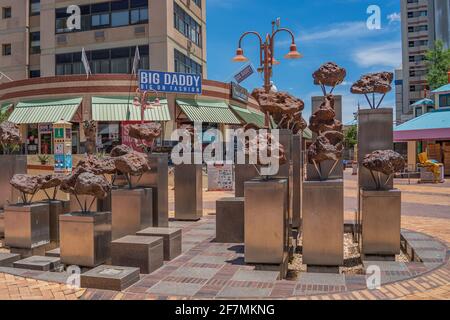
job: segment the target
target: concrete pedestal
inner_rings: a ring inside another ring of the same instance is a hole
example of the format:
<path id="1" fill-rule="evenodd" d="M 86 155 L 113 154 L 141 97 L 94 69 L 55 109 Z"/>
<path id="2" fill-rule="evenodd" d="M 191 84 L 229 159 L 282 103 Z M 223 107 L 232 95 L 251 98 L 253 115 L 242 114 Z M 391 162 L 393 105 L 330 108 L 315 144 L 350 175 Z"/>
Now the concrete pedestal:
<path id="1" fill-rule="evenodd" d="M 21 259 L 21 257 L 19 254 L 7 253 L 0 253 L 0 267 L 13 267 L 13 263 Z"/>
<path id="2" fill-rule="evenodd" d="M 60 216 L 60 240 L 61 262 L 67 265 L 76 265 L 86 267 L 94 267 L 106 262 L 110 258 L 111 235 L 111 212 L 99 212 L 97 213 L 72 213 Z"/>
<path id="3" fill-rule="evenodd" d="M 288 251 L 288 233 L 287 231 L 289 223 L 288 208 L 288 179 L 271 179 L 269 180 L 257 179 L 245 182 L 245 203 L 244 207 L 245 217 L 244 231 L 245 237 L 245 263 L 281 265 L 283 263 Z"/>
<path id="4" fill-rule="evenodd" d="M 304 194 L 303 211 L 303 263 L 312 266 L 339 266 L 343 264 L 344 256 L 344 199 L 343 180 L 331 180 L 327 181 L 305 181 L 303 185 Z"/>
<path id="5" fill-rule="evenodd" d="M 50 243 L 49 214 L 49 205 L 42 203 L 36 203 L 29 205 L 13 205 L 5 207 L 5 246 L 24 249 L 30 249 Z"/>
<path id="6" fill-rule="evenodd" d="M 119 266 L 135 267 L 140 269 L 140 273 L 145 274 L 149 274 L 163 266 L 163 237 L 157 237 L 137 236 L 131 235 L 133 236 L 127 236 L 113 241 L 111 245 L 111 252 L 112 264 Z"/>
<path id="7" fill-rule="evenodd" d="M 301 225 L 302 192 L 303 176 L 303 165 L 302 148 L 303 140 L 301 135 L 293 135 L 292 156 L 292 168 L 293 173 L 292 182 L 292 226 L 295 228 L 299 228 Z"/>
<path id="8" fill-rule="evenodd" d="M 89 206 L 92 202 L 92 206 L 90 210 L 93 212 L 95 212 L 99 210 L 98 201 L 93 196 L 85 195 L 79 195 L 77 196 L 79 201 L 83 207 L 85 206 L 89 207 Z M 74 195 L 70 194 L 70 212 L 78 212 L 82 210 L 82 208 L 80 208 L 80 205 Z"/>
<path id="9" fill-rule="evenodd" d="M 152 202 L 153 198 L 152 189 L 148 188 L 141 188 L 139 189 L 118 189 L 112 190 L 112 239 L 114 240 L 129 235 L 133 235 L 138 231 L 152 225 Z"/>
<path id="10" fill-rule="evenodd" d="M 13 265 L 14 268 L 33 270 L 42 271 L 53 271 L 60 267 L 60 258 L 54 257 L 37 256 L 33 256 L 28 258 L 14 262 Z"/>
<path id="11" fill-rule="evenodd" d="M 27 156 L 23 155 L 0 155 L 0 166 L 1 170 L 0 179 L 0 209 L 2 209 L 9 204 L 16 203 L 19 197 L 19 192 L 10 185 L 10 181 L 12 177 L 16 174 L 23 174 L 27 173 Z"/>
<path id="12" fill-rule="evenodd" d="M 202 177 L 202 165 L 188 164 L 184 164 L 175 166 L 175 220 L 198 221 L 203 216 Z"/>
<path id="13" fill-rule="evenodd" d="M 49 206 L 49 217 L 50 237 L 50 241 L 53 242 L 59 243 L 59 216 L 70 212 L 70 201 L 51 200 L 53 201 L 45 201 L 42 203 L 47 203 Z"/>
<path id="14" fill-rule="evenodd" d="M 153 227 L 168 227 L 168 158 L 168 154 L 151 154 L 149 157 L 151 171 L 145 174 L 141 182 L 143 187 L 147 187 L 152 188 L 153 196 Z"/>
<path id="15" fill-rule="evenodd" d="M 182 229 L 174 228 L 157 228 L 151 227 L 146 229 L 145 229 L 136 233 L 137 236 L 152 237 L 160 237 L 163 239 L 164 255 L 164 261 L 170 261 L 181 255 L 182 251 Z"/>
<path id="16" fill-rule="evenodd" d="M 238 198 L 223 198 L 216 201 L 216 237 L 215 241 L 219 243 L 242 243 L 245 241 L 244 236 L 244 211 L 245 197 L 240 197 Z"/>
<path id="17" fill-rule="evenodd" d="M 401 218 L 401 191 L 397 189 L 386 191 L 375 191 L 361 190 L 361 197 L 360 201 L 361 205 L 362 236 L 360 244 L 361 248 L 361 253 L 365 255 L 371 255 L 392 256 L 400 253 L 400 240 Z"/>
<path id="18" fill-rule="evenodd" d="M 244 183 L 260 176 L 254 164 L 236 164 L 235 167 L 235 197 L 244 197 Z"/>
<path id="19" fill-rule="evenodd" d="M 82 288 L 90 288 L 104 290 L 122 291 L 138 281 L 140 276 L 139 273 L 139 268 L 131 267 L 115 266 L 103 265 L 98 267 L 81 274 L 80 280 L 80 284 Z"/>

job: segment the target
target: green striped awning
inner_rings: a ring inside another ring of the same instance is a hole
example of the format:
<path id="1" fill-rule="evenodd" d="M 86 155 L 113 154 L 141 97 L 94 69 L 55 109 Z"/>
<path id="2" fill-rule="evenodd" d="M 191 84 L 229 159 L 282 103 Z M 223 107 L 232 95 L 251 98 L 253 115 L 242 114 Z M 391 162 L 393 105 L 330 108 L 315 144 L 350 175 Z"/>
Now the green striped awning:
<path id="1" fill-rule="evenodd" d="M 231 105 L 232 110 L 247 124 L 253 124 L 259 127 L 259 128 L 263 128 L 265 124 L 265 116 L 262 112 L 255 110 L 247 109 Z"/>
<path id="2" fill-rule="evenodd" d="M 220 124 L 241 124 L 241 122 L 235 115 L 231 110 L 226 102 L 222 101 L 214 100 L 215 101 L 203 100 L 180 99 L 176 100 L 178 105 L 186 115 L 190 121 L 197 122 L 222 123 Z"/>
<path id="3" fill-rule="evenodd" d="M 92 97 L 92 119 L 95 121 L 107 122 L 130 121 L 141 121 L 141 108 L 133 105 L 133 97 L 127 98 L 129 97 Z M 171 120 L 167 99 L 160 99 L 160 105 L 153 108 L 145 110 L 144 117 L 144 121 L 154 121 L 159 122 Z M 129 117 L 127 117 L 127 112 L 130 112 Z"/>
<path id="4" fill-rule="evenodd" d="M 72 98 L 74 99 L 54 100 L 40 100 L 23 102 L 19 102 L 14 109 L 8 120 L 15 123 L 20 124 L 53 123 L 62 120 L 71 121 L 78 109 L 82 101 L 82 98 Z"/>

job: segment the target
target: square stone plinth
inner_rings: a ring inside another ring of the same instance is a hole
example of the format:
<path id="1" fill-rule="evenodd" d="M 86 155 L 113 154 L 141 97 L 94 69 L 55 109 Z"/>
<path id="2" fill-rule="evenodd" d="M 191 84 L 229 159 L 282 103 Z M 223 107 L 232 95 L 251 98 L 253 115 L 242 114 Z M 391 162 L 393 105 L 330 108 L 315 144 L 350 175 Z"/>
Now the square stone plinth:
<path id="1" fill-rule="evenodd" d="M 164 259 L 165 261 L 169 261 L 174 259 L 180 255 L 182 251 L 182 229 L 174 228 L 155 228 L 151 227 L 143 230 L 136 233 L 138 237 L 139 236 L 156 237 L 163 237 Z"/>
<path id="2" fill-rule="evenodd" d="M 131 236 L 126 236 L 116 240 L 111 243 L 111 252 L 112 264 L 120 266 L 134 267 L 139 268 L 142 274 L 149 274 L 163 266 L 163 237 Z"/>
<path id="3" fill-rule="evenodd" d="M 103 265 L 93 269 L 86 272 L 81 275 L 81 288 L 91 288 L 95 289 L 108 290 L 121 291 L 125 289 L 138 281 L 139 281 L 139 268 L 119 266 Z"/>
<path id="4" fill-rule="evenodd" d="M 29 205 L 11 205 L 5 207 L 5 245 L 13 248 L 30 249 L 50 243 L 49 216 L 49 205 L 46 203 L 36 203 Z"/>
<path id="5" fill-rule="evenodd" d="M 243 197 L 237 197 L 235 198 L 223 198 L 216 201 L 216 242 L 221 243 L 244 243 L 244 204 L 245 202 Z"/>
<path id="6" fill-rule="evenodd" d="M 33 256 L 31 257 L 17 261 L 13 263 L 14 268 L 27 269 L 31 270 L 46 271 L 52 271 L 59 267 L 60 265 L 60 259 L 58 258 L 53 257 L 37 256 Z"/>
<path id="7" fill-rule="evenodd" d="M 57 248 L 46 252 L 45 255 L 45 256 L 52 257 L 60 257 L 61 253 L 61 252 L 60 248 Z"/>
<path id="8" fill-rule="evenodd" d="M 7 253 L 0 253 L 0 267 L 12 267 L 14 262 L 15 262 L 21 259 L 21 257 L 19 254 Z"/>

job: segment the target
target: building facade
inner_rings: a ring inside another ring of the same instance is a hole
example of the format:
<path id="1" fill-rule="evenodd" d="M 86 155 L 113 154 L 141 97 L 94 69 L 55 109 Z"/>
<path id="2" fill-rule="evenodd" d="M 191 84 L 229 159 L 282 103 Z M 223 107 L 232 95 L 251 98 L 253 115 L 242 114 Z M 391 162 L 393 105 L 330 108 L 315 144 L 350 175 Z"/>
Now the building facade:
<path id="1" fill-rule="evenodd" d="M 141 58 L 140 67 L 163 71 L 194 73 L 200 73 L 207 79 L 206 38 L 206 0 L 116 0 L 112 1 L 100 0 L 0 0 L 0 42 L 2 49 L 0 63 L 0 70 L 4 75 L 0 82 L 40 77 L 50 77 L 63 75 L 84 74 L 85 72 L 81 59 L 82 48 L 84 48 L 93 74 L 130 74 L 137 45 Z"/>
<path id="2" fill-rule="evenodd" d="M 401 0 L 402 42 L 402 56 L 403 64 L 401 86 L 396 89 L 401 89 L 403 98 L 396 100 L 397 118 L 397 124 L 403 123 L 414 118 L 414 111 L 411 105 L 426 97 L 426 93 L 428 89 L 426 78 L 427 71 L 425 59 L 425 54 L 428 49 L 432 48 L 436 40 L 442 40 L 448 49 L 450 42 L 449 33 L 450 27 L 449 16 L 450 0 Z"/>

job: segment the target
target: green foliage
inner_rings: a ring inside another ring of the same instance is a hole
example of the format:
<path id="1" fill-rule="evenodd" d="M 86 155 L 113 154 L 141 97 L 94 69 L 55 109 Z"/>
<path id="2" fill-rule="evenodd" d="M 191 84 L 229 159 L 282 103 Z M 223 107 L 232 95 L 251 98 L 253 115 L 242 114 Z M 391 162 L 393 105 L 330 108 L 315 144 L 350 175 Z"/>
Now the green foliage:
<path id="1" fill-rule="evenodd" d="M 39 162 L 44 165 L 48 163 L 50 159 L 50 156 L 45 154 L 41 155 L 38 155 Z"/>
<path id="2" fill-rule="evenodd" d="M 349 148 L 353 148 L 357 143 L 357 126 L 355 125 L 353 125 L 345 131 L 344 138 L 345 145 Z"/>
<path id="3" fill-rule="evenodd" d="M 431 90 L 434 90 L 448 83 L 448 76 L 447 74 L 450 69 L 450 49 L 445 49 L 442 41 L 438 39 L 435 43 L 434 49 L 428 50 L 425 56 L 428 68 L 427 79 L 428 84 Z"/>

